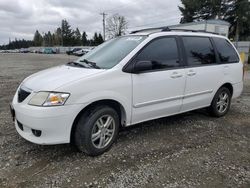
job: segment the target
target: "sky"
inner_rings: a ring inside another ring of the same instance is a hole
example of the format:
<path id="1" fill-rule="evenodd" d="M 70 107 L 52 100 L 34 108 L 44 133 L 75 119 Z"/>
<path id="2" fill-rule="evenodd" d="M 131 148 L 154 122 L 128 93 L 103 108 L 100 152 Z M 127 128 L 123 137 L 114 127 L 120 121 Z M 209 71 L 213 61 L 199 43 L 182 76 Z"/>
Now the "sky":
<path id="1" fill-rule="evenodd" d="M 9 39 L 14 40 L 15 38 L 20 39 L 32 39 L 36 30 L 38 30 L 42 34 L 49 31 L 54 32 L 56 28 L 60 26 L 62 19 L 66 19 L 72 27 L 72 29 L 79 28 L 81 32 L 85 30 L 90 38 L 94 32 L 102 32 L 102 17 L 99 13 L 104 12 L 108 14 L 107 17 L 117 13 L 125 17 L 128 23 L 128 31 L 131 31 L 147 27 L 152 27 L 165 26 L 179 23 L 181 17 L 181 13 L 177 7 L 181 5 L 180 0 L 152 0 L 148 1 L 142 0 L 0 0 L 0 44 L 8 44 Z"/>

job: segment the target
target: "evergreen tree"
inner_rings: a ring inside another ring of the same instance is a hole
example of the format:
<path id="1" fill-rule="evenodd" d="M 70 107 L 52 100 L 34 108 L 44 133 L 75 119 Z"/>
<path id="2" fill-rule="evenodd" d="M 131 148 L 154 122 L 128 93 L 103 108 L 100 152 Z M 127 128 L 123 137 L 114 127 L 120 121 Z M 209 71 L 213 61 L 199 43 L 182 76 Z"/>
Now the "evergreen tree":
<path id="1" fill-rule="evenodd" d="M 81 34 L 78 28 L 77 27 L 74 33 L 75 44 L 74 42 L 74 44 L 78 46 L 82 45 Z"/>
<path id="2" fill-rule="evenodd" d="M 87 35 L 85 31 L 82 33 L 82 45 L 85 46 L 89 45 L 89 43 L 87 39 Z"/>
<path id="3" fill-rule="evenodd" d="M 48 39 L 47 38 L 48 41 L 47 46 L 52 46 L 52 35 L 50 31 L 49 30 L 47 35 Z"/>
<path id="4" fill-rule="evenodd" d="M 48 46 L 48 34 L 46 32 L 43 36 L 43 46 Z"/>
<path id="5" fill-rule="evenodd" d="M 90 45 L 91 46 L 98 45 L 104 42 L 103 39 L 102 35 L 99 33 L 95 32 L 93 38 L 90 40 L 87 39 L 87 35 L 85 31 L 81 34 L 78 28 L 77 27 L 75 31 L 72 30 L 70 25 L 69 24 L 66 20 L 62 20 L 62 26 L 58 28 L 52 33 L 49 30 L 48 32 L 41 35 L 37 29 L 35 33 L 32 41 L 28 40 L 23 40 L 25 39 L 19 40 L 15 39 L 15 41 L 13 41 L 9 40 L 9 44 L 0 46 L 0 49 L 16 49 L 29 47 L 34 46 L 63 46 L 61 45 L 68 46 L 73 46 L 77 45 L 78 46 L 82 45 L 86 46 Z"/>
<path id="6" fill-rule="evenodd" d="M 98 38 L 98 44 L 102 44 L 104 41 L 102 36 L 101 33 L 99 33 Z"/>
<path id="7" fill-rule="evenodd" d="M 235 37 L 235 40 L 239 40 L 237 39 L 244 40 L 250 40 L 250 1 L 248 0 L 235 0 L 233 4 L 229 6 L 229 11 L 228 9 L 227 15 L 228 15 L 226 19 L 231 24 L 230 31 L 230 37 Z"/>
<path id="8" fill-rule="evenodd" d="M 56 37 L 54 32 L 52 35 L 52 46 L 57 46 L 56 41 Z"/>
<path id="9" fill-rule="evenodd" d="M 97 32 L 95 32 L 93 38 L 93 45 L 98 45 L 99 41 L 98 38 L 99 40 Z"/>
<path id="10" fill-rule="evenodd" d="M 240 39 L 245 39 L 249 38 L 250 28 L 250 2 L 247 0 L 203 0 L 205 1 L 197 0 L 181 0 L 182 4 L 179 8 L 182 14 L 182 17 L 180 23 L 183 23 L 195 21 L 199 21 L 209 19 L 221 19 L 227 21 L 231 24 L 230 29 L 230 37 L 239 36 Z"/>
<path id="11" fill-rule="evenodd" d="M 20 40 L 14 39 L 16 40 L 12 41 L 10 39 L 9 44 L 5 45 L 1 45 L 0 48 L 2 50 L 14 49 L 27 48 L 33 46 L 34 46 L 33 40 L 23 40 L 25 39 Z"/>
<path id="12" fill-rule="evenodd" d="M 72 45 L 72 44 L 74 40 L 73 33 L 71 27 L 67 21 L 66 20 L 62 20 L 61 31 L 62 29 L 62 40 L 63 46 L 68 46 Z"/>
<path id="13" fill-rule="evenodd" d="M 42 44 L 43 39 L 41 34 L 40 34 L 38 30 L 37 29 L 34 35 L 33 42 L 34 42 L 34 46 L 41 46 Z"/>
<path id="14" fill-rule="evenodd" d="M 55 45 L 61 46 L 62 44 L 62 31 L 60 27 L 56 29 L 55 34 Z"/>

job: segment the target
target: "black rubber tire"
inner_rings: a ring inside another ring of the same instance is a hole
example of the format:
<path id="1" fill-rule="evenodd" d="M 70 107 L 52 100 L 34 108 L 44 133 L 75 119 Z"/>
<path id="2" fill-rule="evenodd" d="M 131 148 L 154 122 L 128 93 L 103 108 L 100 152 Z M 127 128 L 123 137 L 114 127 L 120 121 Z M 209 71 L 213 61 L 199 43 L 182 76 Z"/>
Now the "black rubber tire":
<path id="1" fill-rule="evenodd" d="M 112 108 L 108 106 L 97 106 L 90 109 L 83 113 L 79 119 L 79 120 L 76 125 L 74 135 L 74 143 L 78 150 L 87 154 L 87 155 L 94 156 L 100 155 L 105 152 L 109 150 L 116 139 L 118 134 L 119 128 L 120 123 L 118 113 Z M 105 147 L 101 149 L 97 148 L 92 144 L 91 137 L 92 130 L 95 122 L 103 115 L 110 115 L 114 118 L 115 124 L 115 129 L 113 137 L 109 144 Z"/>
<path id="2" fill-rule="evenodd" d="M 209 108 L 208 107 L 211 116 L 216 117 L 220 117 L 224 116 L 228 112 L 230 108 L 232 95 L 228 88 L 224 87 L 221 87 L 216 93 Z M 222 92 L 226 92 L 228 94 L 229 98 L 229 103 L 226 110 L 222 113 L 219 112 L 216 106 L 217 101 L 219 97 L 219 96 Z"/>

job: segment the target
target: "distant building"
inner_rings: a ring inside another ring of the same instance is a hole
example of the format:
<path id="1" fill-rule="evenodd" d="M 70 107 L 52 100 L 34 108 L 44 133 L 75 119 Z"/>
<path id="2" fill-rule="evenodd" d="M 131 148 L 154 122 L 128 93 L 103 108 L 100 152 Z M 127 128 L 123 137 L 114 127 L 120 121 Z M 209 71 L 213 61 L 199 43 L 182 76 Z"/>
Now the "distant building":
<path id="1" fill-rule="evenodd" d="M 176 29 L 187 29 L 196 30 L 200 30 L 217 33 L 224 36 L 228 37 L 229 29 L 230 25 L 231 24 L 227 22 L 222 20 L 214 19 L 209 19 L 211 20 L 200 21 L 187 23 L 175 25 L 168 26 L 169 28 Z"/>

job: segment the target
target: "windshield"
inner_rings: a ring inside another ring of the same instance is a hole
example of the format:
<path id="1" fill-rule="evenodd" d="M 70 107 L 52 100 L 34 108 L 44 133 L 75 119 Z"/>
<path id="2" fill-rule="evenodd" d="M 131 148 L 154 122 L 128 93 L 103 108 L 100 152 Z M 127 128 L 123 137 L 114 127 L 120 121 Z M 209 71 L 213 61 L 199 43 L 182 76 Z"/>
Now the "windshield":
<path id="1" fill-rule="evenodd" d="M 98 67 L 102 69 L 109 69 L 116 65 L 124 58 L 134 49 L 148 36 L 124 36 L 118 38 L 112 39 L 100 45 L 83 56 L 77 60 L 77 63 L 84 65 L 88 64 L 89 65 L 90 63 L 95 65 L 95 67 Z"/>

